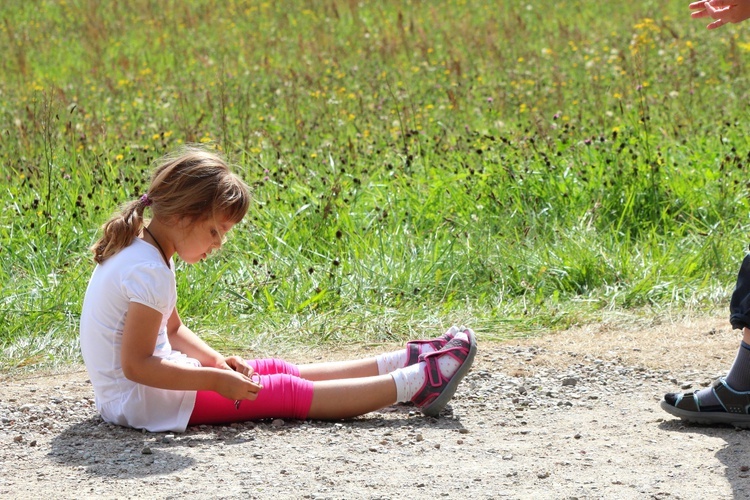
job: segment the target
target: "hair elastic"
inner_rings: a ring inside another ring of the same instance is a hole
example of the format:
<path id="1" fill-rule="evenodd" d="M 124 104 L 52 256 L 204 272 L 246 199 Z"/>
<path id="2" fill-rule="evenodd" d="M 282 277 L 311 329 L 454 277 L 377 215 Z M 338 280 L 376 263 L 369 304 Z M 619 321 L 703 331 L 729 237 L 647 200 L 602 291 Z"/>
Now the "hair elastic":
<path id="1" fill-rule="evenodd" d="M 149 198 L 148 194 L 145 194 L 141 196 L 140 201 L 143 205 L 147 207 L 152 205 L 153 201 Z"/>

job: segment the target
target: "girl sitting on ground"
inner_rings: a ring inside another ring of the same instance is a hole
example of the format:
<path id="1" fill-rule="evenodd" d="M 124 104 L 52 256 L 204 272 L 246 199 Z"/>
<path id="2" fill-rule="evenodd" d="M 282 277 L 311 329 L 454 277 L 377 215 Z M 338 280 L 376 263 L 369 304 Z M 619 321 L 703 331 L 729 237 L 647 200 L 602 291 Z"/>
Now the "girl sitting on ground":
<path id="1" fill-rule="evenodd" d="M 92 247 L 96 264 L 85 295 L 80 326 L 80 341 L 83 357 L 94 388 L 97 409 L 106 422 L 154 431 L 184 431 L 188 426 L 226 423 L 272 418 L 335 420 L 354 417 L 400 402 L 414 402 L 425 415 L 436 416 L 445 407 L 472 364 L 477 348 L 475 335 L 470 329 L 452 327 L 440 338 L 407 342 L 405 349 L 359 360 L 297 365 L 278 359 L 246 360 L 238 356 L 223 357 L 183 324 L 176 307 L 177 299 L 173 257 L 176 253 L 186 264 L 195 264 L 220 248 L 227 234 L 245 215 L 251 202 L 247 186 L 229 169 L 222 157 L 197 147 L 188 147 L 163 159 L 154 172 L 147 194 L 125 205 L 121 212 L 104 224 L 101 237 Z M 143 218 L 147 207 L 153 212 L 149 222 Z"/>

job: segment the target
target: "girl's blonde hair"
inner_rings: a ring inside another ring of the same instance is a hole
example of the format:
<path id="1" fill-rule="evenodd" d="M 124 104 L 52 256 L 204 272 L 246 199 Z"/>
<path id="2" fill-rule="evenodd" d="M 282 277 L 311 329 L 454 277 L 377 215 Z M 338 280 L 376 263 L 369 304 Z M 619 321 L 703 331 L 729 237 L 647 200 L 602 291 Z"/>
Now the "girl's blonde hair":
<path id="1" fill-rule="evenodd" d="M 186 216 L 192 223 L 219 217 L 229 222 L 238 223 L 243 219 L 249 208 L 250 196 L 247 185 L 231 171 L 223 157 L 195 146 L 187 146 L 170 155 L 164 157 L 155 170 L 147 193 L 139 199 L 128 203 L 114 216 L 102 226 L 103 235 L 91 248 L 94 254 L 94 261 L 100 264 L 130 244 L 140 233 L 144 224 L 144 209 L 150 205 L 154 217 L 162 221 L 175 221 Z"/>

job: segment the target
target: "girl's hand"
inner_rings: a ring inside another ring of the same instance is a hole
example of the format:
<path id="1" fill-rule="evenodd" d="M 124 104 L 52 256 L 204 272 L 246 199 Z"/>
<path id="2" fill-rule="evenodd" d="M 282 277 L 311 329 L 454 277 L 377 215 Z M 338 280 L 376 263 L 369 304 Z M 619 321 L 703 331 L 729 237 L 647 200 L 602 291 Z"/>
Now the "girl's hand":
<path id="1" fill-rule="evenodd" d="M 263 387 L 255 382 L 249 377 L 237 371 L 231 370 L 222 370 L 218 372 L 217 384 L 215 391 L 225 397 L 237 401 L 246 400 L 253 400 L 257 398 L 259 392 Z"/>
<path id="2" fill-rule="evenodd" d="M 244 359 L 238 356 L 230 356 L 223 359 L 223 366 L 219 366 L 220 368 L 229 369 L 233 370 L 246 376 L 247 377 L 251 377 L 254 372 L 254 370 L 248 365 Z"/>
<path id="3" fill-rule="evenodd" d="M 257 398 L 258 393 L 262 387 L 259 382 L 260 378 L 241 356 L 230 356 L 216 361 L 215 366 L 227 374 L 232 374 L 226 378 L 222 372 L 216 392 L 228 398 L 235 400 L 235 405 L 239 407 L 239 402 L 246 399 L 253 400 Z M 257 381 L 252 379 L 257 377 Z"/>

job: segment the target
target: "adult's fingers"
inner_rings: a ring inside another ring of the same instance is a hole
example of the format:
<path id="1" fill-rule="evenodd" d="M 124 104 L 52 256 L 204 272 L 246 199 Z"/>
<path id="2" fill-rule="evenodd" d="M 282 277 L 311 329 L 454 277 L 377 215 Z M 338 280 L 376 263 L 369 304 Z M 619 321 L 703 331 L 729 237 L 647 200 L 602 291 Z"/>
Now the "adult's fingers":
<path id="1" fill-rule="evenodd" d="M 719 19 L 707 25 L 707 29 L 711 30 L 714 29 L 719 28 L 728 22 L 723 19 Z"/>
<path id="2" fill-rule="evenodd" d="M 710 2 L 706 2 L 709 6 L 718 9 L 722 9 L 733 6 L 737 5 L 737 0 L 711 0 Z"/>

